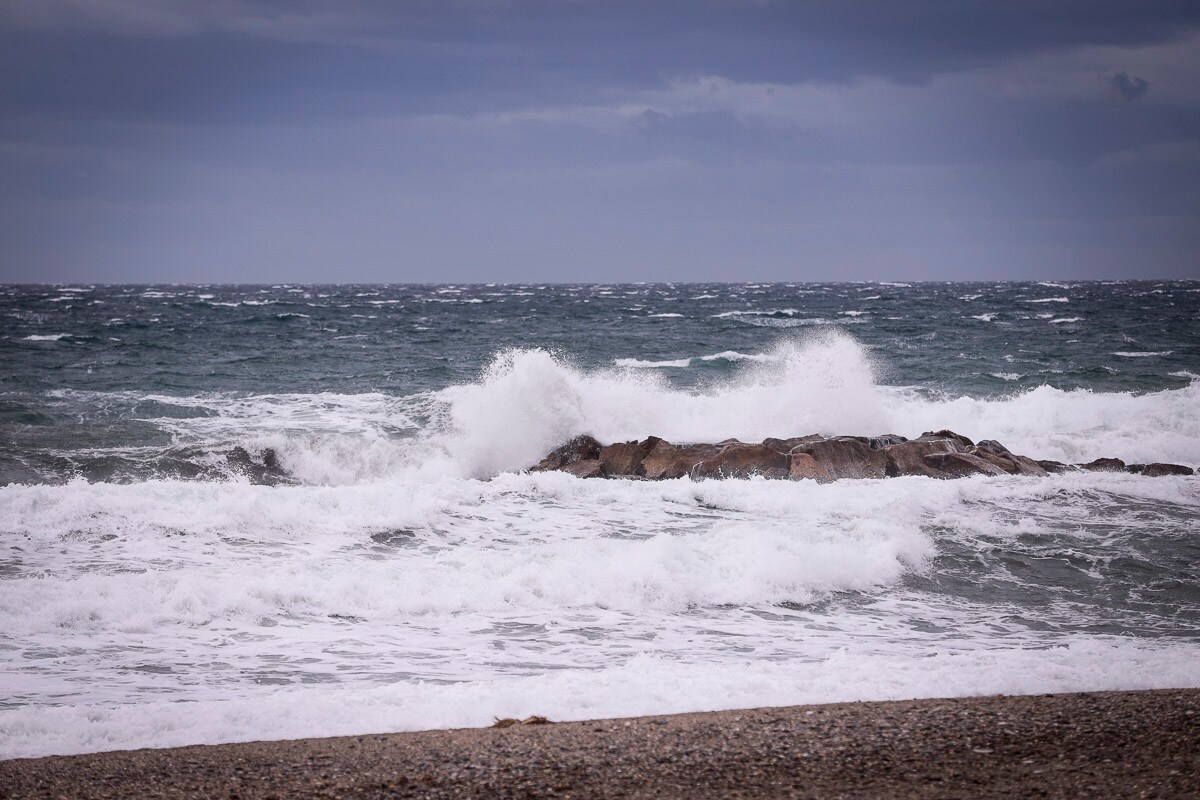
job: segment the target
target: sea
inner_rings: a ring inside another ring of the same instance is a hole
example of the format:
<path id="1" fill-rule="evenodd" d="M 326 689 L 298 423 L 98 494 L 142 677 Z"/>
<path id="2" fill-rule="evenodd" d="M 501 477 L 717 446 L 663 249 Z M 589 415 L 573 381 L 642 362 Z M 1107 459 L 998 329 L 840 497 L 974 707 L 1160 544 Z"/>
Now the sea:
<path id="1" fill-rule="evenodd" d="M 838 701 L 1200 686 L 1200 477 L 1081 472 L 1044 477 L 854 480 L 604 480 L 526 471 L 556 445 L 585 432 L 607 443 L 658 436 L 677 443 L 808 435 L 905 435 L 946 428 L 1037 458 L 1081 463 L 1099 457 L 1200 466 L 1200 281 L 987 283 L 0 286 L 0 757 L 487 725 L 497 718 L 537 715 L 563 720 Z"/>

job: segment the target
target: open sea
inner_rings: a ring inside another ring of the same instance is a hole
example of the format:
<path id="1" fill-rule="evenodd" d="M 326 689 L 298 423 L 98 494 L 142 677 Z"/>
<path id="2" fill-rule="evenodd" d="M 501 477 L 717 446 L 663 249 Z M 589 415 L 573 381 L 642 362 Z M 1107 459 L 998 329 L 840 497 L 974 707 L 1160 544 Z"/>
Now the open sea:
<path id="1" fill-rule="evenodd" d="M 557 720 L 847 700 L 1200 686 L 1200 477 L 1149 477 L 1114 472 L 943 481 L 919 477 L 827 483 L 752 480 L 597 481 L 523 471 L 556 445 L 583 432 L 607 442 L 656 435 L 675 442 L 835 434 L 915 436 L 944 427 L 1040 459 L 1080 462 L 1104 456 L 1200 466 L 1200 282 L 277 286 L 0 286 L 0 757 L 491 724 L 494 717 L 541 715 Z"/>

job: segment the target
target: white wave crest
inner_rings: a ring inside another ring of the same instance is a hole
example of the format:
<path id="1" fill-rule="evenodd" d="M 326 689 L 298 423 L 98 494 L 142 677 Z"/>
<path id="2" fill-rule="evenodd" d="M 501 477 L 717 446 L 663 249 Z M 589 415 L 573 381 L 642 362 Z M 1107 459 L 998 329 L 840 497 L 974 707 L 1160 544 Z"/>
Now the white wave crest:
<path id="1" fill-rule="evenodd" d="M 621 441 L 655 435 L 674 441 L 716 441 L 731 437 L 757 441 L 782 431 L 837 432 L 880 429 L 887 418 L 867 351 L 851 337 L 834 334 L 786 342 L 770 353 L 771 360 L 752 364 L 732 380 L 694 392 L 675 390 L 653 373 L 641 372 L 584 372 L 542 350 L 511 350 L 499 355 L 479 382 L 440 391 L 439 398 L 449 405 L 447 447 L 468 475 L 480 477 L 532 465 L 554 446 L 585 432 L 603 441 Z"/>
<path id="2" fill-rule="evenodd" d="M 1086 390 L 1065 391 L 1044 385 L 1014 396 L 997 399 L 958 398 L 928 399 L 910 391 L 896 391 L 890 405 L 899 433 L 907 435 L 920 431 L 949 428 L 977 440 L 983 438 L 997 439 L 1014 451 L 1034 458 L 1081 462 L 1100 457 L 1117 457 L 1131 463 L 1161 461 L 1200 465 L 1200 382 L 1192 382 L 1187 388 L 1142 394 L 1124 393 L 1097 393 Z"/>
<path id="3" fill-rule="evenodd" d="M 710 361 L 723 360 L 733 362 L 747 361 L 764 362 L 775 360 L 775 356 L 770 353 L 756 353 L 750 354 L 733 351 L 724 351 L 719 353 L 701 356 L 699 360 L 706 361 Z"/>
<path id="4" fill-rule="evenodd" d="M 692 365 L 695 361 L 708 362 L 720 361 L 737 362 L 749 361 L 760 362 L 768 362 L 776 359 L 771 353 L 754 353 L 750 354 L 733 351 L 724 351 L 719 353 L 681 359 L 655 361 L 632 358 L 621 358 L 613 360 L 614 365 L 621 368 L 636 369 L 685 368 Z"/>
<path id="5" fill-rule="evenodd" d="M 655 361 L 643 360 L 632 358 L 620 358 L 613 361 L 616 367 L 633 369 L 656 368 L 687 368 L 691 363 L 691 358 L 673 360 Z"/>
<path id="6" fill-rule="evenodd" d="M 1171 355 L 1174 351 L 1147 351 L 1141 352 L 1120 351 L 1112 353 L 1114 356 L 1128 358 L 1157 357 Z"/>
<path id="7" fill-rule="evenodd" d="M 736 310 L 723 312 L 712 315 L 715 318 L 758 317 L 772 317 L 776 316 L 785 317 L 793 317 L 802 312 L 793 308 L 787 308 L 785 309 L 759 310 Z"/>

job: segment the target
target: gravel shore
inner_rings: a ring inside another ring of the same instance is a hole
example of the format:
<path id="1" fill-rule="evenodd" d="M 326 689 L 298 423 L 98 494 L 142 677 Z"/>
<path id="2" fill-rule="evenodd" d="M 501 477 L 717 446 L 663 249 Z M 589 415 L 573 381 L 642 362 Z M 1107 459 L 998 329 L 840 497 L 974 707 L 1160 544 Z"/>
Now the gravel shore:
<path id="1" fill-rule="evenodd" d="M 1200 798 L 1200 690 L 1146 691 L 831 704 L 611 720 L 130 751 L 0 762 L 0 797 L 142 798 L 445 797 L 529 798 L 654 797 L 721 798 L 989 798 L 993 797 Z"/>

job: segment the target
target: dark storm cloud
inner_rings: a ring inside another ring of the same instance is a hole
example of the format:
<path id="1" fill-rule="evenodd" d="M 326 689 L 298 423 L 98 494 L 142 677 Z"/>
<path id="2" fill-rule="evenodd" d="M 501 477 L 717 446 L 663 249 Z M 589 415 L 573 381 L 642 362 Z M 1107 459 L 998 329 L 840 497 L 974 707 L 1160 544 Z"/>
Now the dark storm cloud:
<path id="1" fill-rule="evenodd" d="M 17 0 L 0 19 L 0 70 L 7 76 L 0 94 L 0 109 L 173 119 L 207 116 L 269 118 L 291 115 L 376 113 L 399 99 L 411 110 L 449 110 L 470 108 L 483 93 L 494 108 L 514 107 L 531 101 L 563 101 L 604 87 L 652 85 L 668 75 L 713 74 L 746 81 L 846 81 L 867 74 L 918 83 L 937 73 L 987 64 L 1026 53 L 1096 44 L 1126 46 L 1169 39 L 1200 25 L 1200 6 L 1193 2 L 1154 0 L 1134 5 L 1113 0 L 1038 2 L 844 0 L 840 2 L 512 2 L 318 3 L 97 0 Z"/>
<path id="2" fill-rule="evenodd" d="M 980 276 L 1028 275 L 1055 268 L 1058 249 L 1109 241 L 1089 263 L 1119 275 L 1125 264 L 1195 265 L 1200 161 L 1189 147 L 1200 115 L 1200 5 L 1190 2 L 1093 0 L 768 2 L 409 0 L 3 0 L 0 14 L 0 279 L 329 280 L 736 278 L 860 277 L 948 277 L 963 263 Z M 1106 102 L 1103 88 L 1137 104 Z"/>
<path id="3" fill-rule="evenodd" d="M 1126 72 L 1122 71 L 1105 78 L 1105 80 L 1113 94 L 1125 102 L 1133 102 L 1145 96 L 1149 88 L 1148 82 L 1140 77 L 1132 77 Z"/>

